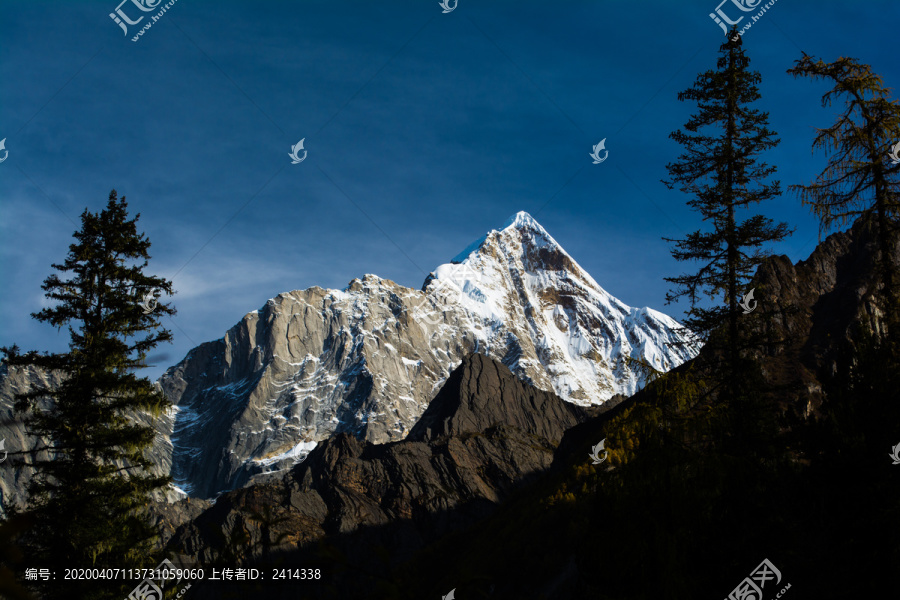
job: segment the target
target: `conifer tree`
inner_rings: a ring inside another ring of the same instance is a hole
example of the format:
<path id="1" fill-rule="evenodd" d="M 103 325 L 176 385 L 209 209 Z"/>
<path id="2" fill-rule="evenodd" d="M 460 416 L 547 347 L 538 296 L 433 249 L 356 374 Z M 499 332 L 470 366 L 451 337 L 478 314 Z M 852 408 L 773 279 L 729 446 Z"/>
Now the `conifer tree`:
<path id="1" fill-rule="evenodd" d="M 728 374 L 728 388 L 736 396 L 738 363 L 741 347 L 739 318 L 743 312 L 739 305 L 745 286 L 768 253 L 762 247 L 768 243 L 780 241 L 791 233 L 787 225 L 757 214 L 742 216 L 742 212 L 752 205 L 780 195 L 780 182 L 767 180 L 777 169 L 757 159 L 763 152 L 776 146 L 779 141 L 768 127 L 768 114 L 749 106 L 761 97 L 756 86 L 761 80 L 759 73 L 751 70 L 739 36 L 734 36 L 721 46 L 716 70 L 709 70 L 699 75 L 693 86 L 678 95 L 679 101 L 696 101 L 699 109 L 681 129 L 669 136 L 685 148 L 678 161 L 667 165 L 670 178 L 663 182 L 671 189 L 677 184 L 681 191 L 693 197 L 686 203 L 709 223 L 710 231 L 696 230 L 680 240 L 663 238 L 675 244 L 671 254 L 677 260 L 701 263 L 698 272 L 665 278 L 676 286 L 667 295 L 667 303 L 687 296 L 691 305 L 685 324 L 694 337 L 725 357 Z M 699 305 L 704 298 L 723 301 L 710 307 Z"/>
<path id="2" fill-rule="evenodd" d="M 16 409 L 26 412 L 26 434 L 48 440 L 49 458 L 34 458 L 30 463 L 37 471 L 28 488 L 29 503 L 26 509 L 34 525 L 23 540 L 30 564 L 50 567 L 57 576 L 44 587 L 52 598 L 121 598 L 122 581 L 63 581 L 63 568 L 150 568 L 150 542 L 155 533 L 142 514 L 150 492 L 168 483 L 168 477 L 151 475 L 144 451 L 154 439 L 154 429 L 133 419 L 141 411 L 158 415 L 170 403 L 146 378 L 138 378 L 134 371 L 143 367 L 147 352 L 172 335 L 159 324 L 160 316 L 175 314 L 172 308 L 155 300 L 157 292 L 172 293 L 171 281 L 145 274 L 150 242 L 136 227 L 140 214 L 129 220 L 126 200 L 112 191 L 105 209 L 98 214 L 85 210 L 64 263 L 52 265 L 65 279 L 53 272 L 41 287 L 55 304 L 31 315 L 35 319 L 69 331 L 69 352 L 54 354 L 31 352 L 20 354 L 17 346 L 2 349 L 10 366 L 34 365 L 61 374 L 62 383 L 57 389 L 39 390 L 17 396 Z M 49 408 L 37 399 L 49 398 Z"/>
<path id="3" fill-rule="evenodd" d="M 898 285 L 896 267 L 891 257 L 896 246 L 900 219 L 900 160 L 895 163 L 890 157 L 893 144 L 897 144 L 894 155 L 900 154 L 900 102 L 890 98 L 890 90 L 884 87 L 882 78 L 856 59 L 842 57 L 829 64 L 805 54 L 787 72 L 797 77 L 828 80 L 834 86 L 822 96 L 822 107 L 830 106 L 836 101 L 843 101 L 843 109 L 832 126 L 818 130 L 812 148 L 828 153 L 828 162 L 822 173 L 810 185 L 793 185 L 789 188 L 798 193 L 803 203 L 810 206 L 820 221 L 820 230 L 826 231 L 836 224 L 843 225 L 859 215 L 873 214 L 877 228 L 879 259 L 877 265 L 887 304 L 888 322 L 897 319 Z"/>

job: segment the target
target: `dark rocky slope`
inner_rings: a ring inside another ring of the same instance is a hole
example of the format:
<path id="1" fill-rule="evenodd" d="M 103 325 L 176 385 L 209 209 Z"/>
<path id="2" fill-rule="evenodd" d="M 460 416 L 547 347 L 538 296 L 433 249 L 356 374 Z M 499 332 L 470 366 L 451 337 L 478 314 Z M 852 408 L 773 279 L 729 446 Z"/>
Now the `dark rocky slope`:
<path id="1" fill-rule="evenodd" d="M 775 348 L 766 364 L 769 381 L 789 391 L 784 399 L 795 405 L 805 417 L 816 413 L 823 399 L 822 381 L 835 373 L 838 350 L 843 342 L 852 341 L 860 327 L 875 332 L 883 330 L 884 317 L 875 299 L 881 287 L 875 269 L 877 251 L 874 220 L 861 218 L 848 230 L 832 234 L 822 241 L 807 259 L 794 264 L 785 256 L 772 257 L 761 266 L 756 276 L 757 298 L 762 309 L 756 319 L 760 327 L 779 337 L 790 340 L 789 344 Z M 900 266 L 900 243 L 893 247 L 893 263 Z"/>
<path id="2" fill-rule="evenodd" d="M 329 535 L 342 536 L 356 532 L 354 543 L 341 545 L 348 556 L 361 561 L 374 546 L 390 547 L 391 562 L 401 561 L 442 534 L 474 523 L 492 513 L 516 488 L 550 466 L 555 448 L 566 430 L 599 410 L 578 407 L 520 381 L 504 365 L 480 354 L 472 354 L 455 370 L 406 440 L 377 446 L 343 433 L 317 446 L 303 463 L 283 475 L 219 497 L 215 505 L 175 534 L 168 549 L 208 564 L 218 561 L 264 559 L 305 548 Z M 378 528 L 393 525 L 386 534 Z"/>

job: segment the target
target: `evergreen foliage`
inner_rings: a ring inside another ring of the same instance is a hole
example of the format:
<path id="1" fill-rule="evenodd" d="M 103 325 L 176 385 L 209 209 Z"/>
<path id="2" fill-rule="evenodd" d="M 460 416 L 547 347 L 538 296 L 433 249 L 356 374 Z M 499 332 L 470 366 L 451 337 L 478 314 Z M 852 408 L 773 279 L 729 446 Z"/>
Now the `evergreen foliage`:
<path id="1" fill-rule="evenodd" d="M 716 69 L 700 74 L 693 86 L 678 94 L 679 101 L 697 101 L 699 111 L 685 124 L 684 129 L 673 132 L 670 137 L 685 148 L 677 161 L 666 166 L 671 178 L 663 182 L 671 189 L 678 185 L 681 191 L 692 196 L 687 204 L 711 224 L 711 231 L 697 230 L 681 240 L 666 239 L 674 244 L 673 257 L 680 261 L 701 262 L 701 268 L 695 273 L 665 279 L 676 286 L 667 296 L 668 303 L 686 296 L 692 304 L 685 324 L 704 343 L 709 343 L 713 332 L 727 324 L 726 337 L 722 340 L 732 360 L 736 357 L 739 303 L 743 288 L 767 254 L 762 248 L 765 244 L 780 241 L 791 233 L 786 223 L 774 224 L 772 220 L 761 215 L 750 215 L 742 221 L 738 211 L 780 195 L 780 182 L 766 182 L 777 169 L 757 159 L 764 152 L 780 143 L 768 126 L 768 114 L 750 107 L 760 96 L 757 86 L 761 79 L 759 73 L 749 70 L 749 61 L 738 37 L 736 41 L 729 40 L 721 47 Z M 702 307 L 698 304 L 704 297 L 718 301 L 724 294 L 724 306 Z"/>
<path id="2" fill-rule="evenodd" d="M 147 473 L 151 463 L 143 454 L 156 435 L 154 429 L 134 419 L 140 410 L 158 415 L 169 406 L 168 399 L 145 378 L 138 378 L 133 371 L 144 367 L 147 352 L 160 343 L 171 340 L 171 333 L 160 326 L 160 317 L 175 314 L 173 307 L 160 303 L 149 312 L 139 305 L 140 299 L 152 306 L 153 289 L 172 294 L 171 281 L 145 274 L 151 242 L 136 227 L 140 214 L 129 220 L 126 200 L 112 191 L 105 209 L 98 214 L 85 210 L 65 261 L 42 283 L 45 296 L 56 304 L 31 315 L 37 320 L 69 331 L 69 352 L 54 354 L 30 352 L 21 355 L 17 346 L 2 349 L 10 366 L 33 365 L 63 375 L 59 388 L 17 395 L 16 410 L 25 411 L 26 434 L 49 441 L 48 446 L 35 450 L 29 463 L 37 471 L 28 488 L 29 502 L 26 511 L 34 525 L 22 538 L 31 566 L 49 567 L 57 576 L 44 587 L 51 598 L 118 598 L 129 582 L 63 580 L 64 568 L 152 568 L 151 541 L 155 533 L 143 515 L 149 492 L 167 484 L 170 478 Z M 49 451 L 49 458 L 34 457 L 40 449 Z M 50 398 L 49 408 L 39 399 Z"/>
<path id="3" fill-rule="evenodd" d="M 822 173 L 811 184 L 790 186 L 819 218 L 821 230 L 826 231 L 834 225 L 844 225 L 861 215 L 873 215 L 878 228 L 879 272 L 884 288 L 885 311 L 889 322 L 898 320 L 898 289 L 897 270 L 892 257 L 897 244 L 900 221 L 900 164 L 888 159 L 893 144 L 900 144 L 900 102 L 890 98 L 890 89 L 885 87 L 882 78 L 856 59 L 842 57 L 828 64 L 804 53 L 787 72 L 795 76 L 829 81 L 834 86 L 822 96 L 822 107 L 829 107 L 835 102 L 843 102 L 843 109 L 832 126 L 817 130 L 812 149 L 824 151 L 828 156 L 828 162 Z"/>
<path id="4" fill-rule="evenodd" d="M 751 206 L 780 195 L 780 182 L 769 180 L 777 168 L 760 161 L 760 155 L 780 143 L 768 126 L 768 114 L 749 106 L 761 98 L 757 85 L 761 80 L 759 73 L 751 70 L 740 36 L 734 36 L 721 46 L 716 68 L 700 74 L 693 86 L 677 95 L 679 100 L 697 102 L 698 110 L 683 127 L 669 136 L 685 148 L 676 162 L 666 165 L 671 178 L 663 182 L 671 189 L 678 185 L 682 192 L 691 196 L 687 203 L 709 224 L 709 230 L 700 229 L 679 240 L 663 238 L 674 244 L 672 255 L 677 260 L 701 264 L 696 272 L 666 278 L 675 288 L 666 295 L 669 304 L 685 296 L 691 303 L 685 322 L 691 342 L 705 345 L 708 374 L 717 378 L 711 389 L 720 400 L 735 403 L 733 414 L 736 449 L 740 453 L 748 443 L 753 428 L 749 412 L 758 392 L 748 385 L 748 375 L 757 368 L 745 351 L 758 349 L 773 342 L 761 339 L 758 328 L 751 328 L 740 305 L 747 284 L 769 253 L 763 246 L 781 240 L 792 233 L 787 224 L 774 222 L 761 214 L 744 214 Z M 712 300 L 712 305 L 701 305 L 701 300 Z"/>

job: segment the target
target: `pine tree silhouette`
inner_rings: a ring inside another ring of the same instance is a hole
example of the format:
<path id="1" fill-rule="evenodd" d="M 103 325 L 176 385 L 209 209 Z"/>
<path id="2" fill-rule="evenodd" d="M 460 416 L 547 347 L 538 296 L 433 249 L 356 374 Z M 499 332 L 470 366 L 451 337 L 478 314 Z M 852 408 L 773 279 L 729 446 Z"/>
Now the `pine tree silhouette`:
<path id="1" fill-rule="evenodd" d="M 762 77 L 751 69 L 739 36 L 725 42 L 721 47 L 716 69 L 700 74 L 693 86 L 677 95 L 679 100 L 697 102 L 698 110 L 683 127 L 669 136 L 685 148 L 676 162 L 666 165 L 671 177 L 663 182 L 672 190 L 677 184 L 680 190 L 691 197 L 687 204 L 700 214 L 709 227 L 692 232 L 684 239 L 663 238 L 674 245 L 672 255 L 676 260 L 701 263 L 697 272 L 664 278 L 675 286 L 666 296 L 669 303 L 687 296 L 691 306 L 685 321 L 691 343 L 707 345 L 707 356 L 720 357 L 724 368 L 717 368 L 723 390 L 736 405 L 737 433 L 741 435 L 746 391 L 742 383 L 747 367 L 741 353 L 764 343 L 750 332 L 749 320 L 740 321 L 744 313 L 739 304 L 748 282 L 769 253 L 763 246 L 783 239 L 792 233 L 786 223 L 777 223 L 760 214 L 744 214 L 750 207 L 780 195 L 780 182 L 768 180 L 777 169 L 760 160 L 759 155 L 780 143 L 768 126 L 768 114 L 749 106 L 761 97 L 756 86 Z M 700 306 L 704 298 L 717 303 L 710 306 Z"/>
<path id="2" fill-rule="evenodd" d="M 98 214 L 85 210 L 64 263 L 51 265 L 68 280 L 55 273 L 46 278 L 41 288 L 55 304 L 31 315 L 35 319 L 69 331 L 69 352 L 56 354 L 20 353 L 17 345 L 2 349 L 10 366 L 32 365 L 61 374 L 62 382 L 58 388 L 17 395 L 16 410 L 25 411 L 26 434 L 49 440 L 49 458 L 31 452 L 36 475 L 28 486 L 29 502 L 26 511 L 34 525 L 21 539 L 31 564 L 52 568 L 57 576 L 41 588 L 50 598 L 121 598 L 128 582 L 100 580 L 64 580 L 64 568 L 151 568 L 158 562 L 150 557 L 150 541 L 156 533 L 143 517 L 149 492 L 167 484 L 170 478 L 147 473 L 151 463 L 143 454 L 155 437 L 154 428 L 136 419 L 139 411 L 158 416 L 170 403 L 146 378 L 138 378 L 134 371 L 144 367 L 147 352 L 172 335 L 159 324 L 161 316 L 176 314 L 174 309 L 163 303 L 147 303 L 143 309 L 138 303 L 159 291 L 172 294 L 172 282 L 145 274 L 150 242 L 136 227 L 140 214 L 129 220 L 126 200 L 112 191 L 105 209 Z"/>

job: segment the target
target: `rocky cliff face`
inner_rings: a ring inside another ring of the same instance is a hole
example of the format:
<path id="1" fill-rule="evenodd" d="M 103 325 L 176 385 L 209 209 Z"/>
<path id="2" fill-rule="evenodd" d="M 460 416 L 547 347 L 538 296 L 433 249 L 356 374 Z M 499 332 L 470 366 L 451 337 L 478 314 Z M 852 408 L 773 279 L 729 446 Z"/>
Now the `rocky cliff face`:
<path id="1" fill-rule="evenodd" d="M 630 308 L 608 294 L 527 214 L 519 213 L 502 229 L 489 232 L 449 264 L 440 266 L 418 291 L 372 275 L 354 281 L 343 291 L 314 288 L 281 294 L 244 318 L 221 339 L 195 348 L 182 362 L 168 370 L 159 383 L 178 408 L 173 434 L 173 477 L 191 496 L 206 497 L 243 485 L 254 475 L 286 468 L 302 459 L 318 443 L 344 431 L 376 444 L 404 439 L 455 366 L 470 352 L 485 354 L 507 365 L 519 378 L 581 406 L 603 403 L 615 394 L 631 394 L 643 381 L 625 365 L 624 357 L 641 358 L 666 371 L 691 357 L 686 351 L 665 345 L 678 339 L 676 321 L 654 310 Z"/>
<path id="2" fill-rule="evenodd" d="M 47 445 L 46 440 L 27 435 L 23 422 L 23 415 L 15 411 L 15 394 L 53 388 L 61 384 L 58 376 L 33 367 L 25 368 L 11 368 L 4 362 L 0 367 L 0 438 L 5 444 L 0 454 L 4 461 L 0 465 L 0 516 L 5 515 L 8 508 L 12 506 L 22 506 L 27 497 L 26 487 L 36 471 L 26 463 L 27 455 L 23 453 L 35 452 L 32 456 L 36 459 L 46 460 L 49 456 L 46 451 L 38 451 Z"/>
<path id="3" fill-rule="evenodd" d="M 30 465 L 35 460 L 45 460 L 51 457 L 47 450 L 41 450 L 49 445 L 49 440 L 28 435 L 24 423 L 28 414 L 15 411 L 15 395 L 53 389 L 59 386 L 62 380 L 59 374 L 34 367 L 11 367 L 3 362 L 0 366 L 0 438 L 5 446 L 0 451 L 0 459 L 6 458 L 0 462 L 0 516 L 5 515 L 8 508 L 14 506 L 23 506 L 27 497 L 27 485 L 36 472 Z M 157 418 L 144 414 L 132 415 L 136 422 L 156 428 L 157 434 L 154 443 L 148 451 L 146 456 L 153 462 L 155 474 L 168 474 L 171 468 L 172 448 L 169 435 L 174 425 L 175 410 L 171 410 Z M 175 501 L 185 496 L 177 490 L 173 488 L 156 492 L 155 499 L 159 501 Z M 39 406 L 45 408 L 50 406 L 50 398 L 39 401 Z"/>
<path id="4" fill-rule="evenodd" d="M 343 433 L 318 445 L 304 462 L 278 477 L 220 496 L 215 505 L 176 533 L 168 549 L 208 564 L 227 555 L 239 561 L 262 558 L 270 553 L 297 551 L 330 534 L 349 534 L 363 529 L 403 522 L 404 549 L 391 557 L 397 561 L 439 534 L 472 523 L 488 514 L 520 484 L 550 466 L 554 449 L 565 430 L 600 410 L 579 407 L 521 382 L 503 365 L 481 354 L 466 357 L 428 408 L 421 421 L 404 441 L 377 445 Z M 250 539 L 232 548 L 226 541 L 246 536 Z M 366 543 L 389 543 L 372 532 Z M 367 552 L 372 548 L 356 540 L 354 544 Z"/>
<path id="5" fill-rule="evenodd" d="M 862 218 L 857 220 L 849 230 L 832 234 L 822 241 L 807 259 L 794 264 L 785 256 L 772 257 L 762 264 L 756 276 L 760 327 L 774 334 L 776 338 L 791 339 L 791 344 L 776 347 L 766 361 L 768 378 L 792 396 L 792 403 L 805 405 L 805 415 L 815 412 L 822 401 L 822 388 L 820 381 L 834 372 L 836 352 L 842 342 L 852 340 L 859 326 L 877 332 L 882 329 L 883 317 L 875 299 L 881 285 L 875 270 L 877 250 L 874 223 L 868 219 Z M 893 262 L 900 267 L 900 243 L 893 248 Z"/>

